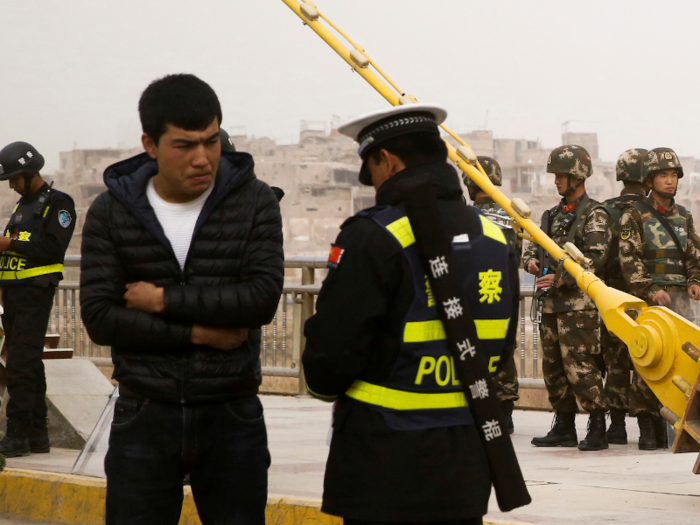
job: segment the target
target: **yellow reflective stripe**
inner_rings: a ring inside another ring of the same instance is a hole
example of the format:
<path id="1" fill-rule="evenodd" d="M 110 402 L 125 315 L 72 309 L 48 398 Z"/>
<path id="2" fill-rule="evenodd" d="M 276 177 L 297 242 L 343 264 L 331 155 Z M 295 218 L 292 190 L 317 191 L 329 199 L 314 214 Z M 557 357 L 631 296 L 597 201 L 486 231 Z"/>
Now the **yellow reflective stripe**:
<path id="1" fill-rule="evenodd" d="M 0 272 L 0 280 L 16 280 L 23 279 L 54 273 L 59 273 L 63 271 L 63 264 L 55 264 L 53 265 L 43 266 L 25 270 L 17 271 L 4 271 Z"/>
<path id="2" fill-rule="evenodd" d="M 50 208 L 50 206 L 46 206 L 45 211 L 44 209 L 43 217 L 45 218 L 47 215 Z"/>
<path id="3" fill-rule="evenodd" d="M 17 208 L 18 210 L 19 204 L 18 202 L 14 208 L 12 213 L 16 212 Z"/>
<path id="4" fill-rule="evenodd" d="M 484 216 L 480 215 L 481 222 L 484 235 L 499 242 L 503 244 L 507 244 L 505 237 L 501 228 Z"/>
<path id="5" fill-rule="evenodd" d="M 361 402 L 396 410 L 436 409 L 466 407 L 468 403 L 463 392 L 430 393 L 420 393 L 397 390 L 388 388 L 358 380 L 356 380 L 346 392 L 346 395 Z"/>
<path id="6" fill-rule="evenodd" d="M 408 217 L 404 217 L 393 222 L 386 227 L 395 237 L 399 242 L 403 248 L 405 248 L 415 243 L 415 238 L 409 222 Z"/>
<path id="7" fill-rule="evenodd" d="M 475 320 L 478 338 L 482 340 L 505 339 L 509 324 L 510 319 L 494 319 L 492 320 Z"/>
<path id="8" fill-rule="evenodd" d="M 433 321 L 415 322 L 407 322 L 404 329 L 404 337 L 403 339 L 405 343 L 412 343 L 433 341 L 446 339 L 446 335 L 441 320 L 431 320 Z"/>
<path id="9" fill-rule="evenodd" d="M 433 321 L 415 322 L 409 322 L 405 324 L 403 342 L 410 343 L 426 342 L 447 339 L 441 320 L 431 320 Z M 491 319 L 485 320 L 473 320 L 476 326 L 478 339 L 482 340 L 505 339 L 509 324 L 510 319 Z"/>

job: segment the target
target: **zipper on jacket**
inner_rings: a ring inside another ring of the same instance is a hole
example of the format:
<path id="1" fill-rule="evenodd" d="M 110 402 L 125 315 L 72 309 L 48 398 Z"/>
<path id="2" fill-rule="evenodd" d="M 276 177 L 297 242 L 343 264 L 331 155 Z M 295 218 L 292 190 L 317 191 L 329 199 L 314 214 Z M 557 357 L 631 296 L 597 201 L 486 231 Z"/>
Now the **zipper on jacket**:
<path id="1" fill-rule="evenodd" d="M 188 357 L 189 352 L 184 352 L 181 359 L 182 367 L 181 394 L 181 399 L 180 401 L 183 406 L 186 402 L 185 397 L 185 386 L 187 374 L 186 371 L 188 364 Z M 179 283 L 182 286 L 186 285 L 187 280 L 186 277 L 186 270 L 187 264 L 189 257 L 189 250 L 186 256 L 185 263 L 181 269 Z M 191 242 L 191 245 L 194 240 L 194 235 Z"/>

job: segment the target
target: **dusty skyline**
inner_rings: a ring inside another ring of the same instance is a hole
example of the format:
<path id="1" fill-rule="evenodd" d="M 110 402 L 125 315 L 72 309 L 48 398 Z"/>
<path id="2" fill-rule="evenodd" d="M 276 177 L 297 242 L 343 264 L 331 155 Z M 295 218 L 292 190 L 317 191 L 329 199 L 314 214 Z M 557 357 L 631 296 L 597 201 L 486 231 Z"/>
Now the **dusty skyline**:
<path id="1" fill-rule="evenodd" d="M 612 160 L 627 147 L 672 147 L 681 155 L 700 156 L 696 118 L 700 103 L 695 92 L 700 41 L 700 4 L 676 1 L 591 1 L 584 3 L 545 1 L 482 2 L 439 0 L 429 3 L 412 0 L 317 0 L 318 7 L 370 54 L 401 87 L 422 101 L 443 105 L 450 111 L 447 124 L 459 133 L 486 127 L 500 137 L 540 139 L 546 147 L 559 145 L 562 122 L 573 121 L 572 130 L 598 132 L 602 159 Z M 9 0 L 0 7 L 4 30 L 0 31 L 0 146 L 16 140 L 31 141 L 46 157 L 49 171 L 58 167 L 58 152 L 78 148 L 138 146 L 141 133 L 136 109 L 139 95 L 151 80 L 172 72 L 192 72 L 211 84 L 220 96 L 224 112 L 223 127 L 245 126 L 249 134 L 272 137 L 283 143 L 297 141 L 300 119 L 330 121 L 332 114 L 345 119 L 383 107 L 386 103 L 279 0 L 201 0 L 195 4 L 181 0 L 124 0 L 120 2 Z"/>

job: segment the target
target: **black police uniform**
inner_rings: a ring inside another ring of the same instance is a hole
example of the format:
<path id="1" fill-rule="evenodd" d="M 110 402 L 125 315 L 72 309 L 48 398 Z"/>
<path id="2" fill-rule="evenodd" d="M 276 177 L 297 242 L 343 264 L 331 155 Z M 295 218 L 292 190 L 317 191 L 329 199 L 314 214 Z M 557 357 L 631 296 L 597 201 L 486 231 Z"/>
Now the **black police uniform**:
<path id="1" fill-rule="evenodd" d="M 46 384 L 42 353 L 56 286 L 62 278 L 64 257 L 75 227 L 75 207 L 71 197 L 44 184 L 38 191 L 19 200 L 4 231 L 4 235 L 11 238 L 10 248 L 0 254 L 0 283 L 4 313 L 2 317 L 8 351 L 7 362 L 8 389 L 10 397 L 7 407 L 8 427 L 30 424 L 36 428 L 45 428 L 47 412 L 45 400 Z"/>
<path id="2" fill-rule="evenodd" d="M 515 340 L 519 300 L 517 262 L 500 229 L 464 203 L 457 173 L 444 162 L 404 170 L 385 182 L 377 192 L 377 207 L 362 212 L 344 224 L 329 257 L 330 270 L 319 295 L 316 314 L 306 322 L 303 362 L 308 388 L 317 397 L 338 401 L 335 409 L 331 447 L 326 469 L 322 511 L 343 517 L 346 522 L 423 522 L 451 520 L 478 524 L 487 510 L 491 480 L 484 449 L 451 364 L 449 351 L 439 335 L 429 335 L 434 322 L 423 317 L 429 313 L 436 319 L 434 306 L 429 307 L 432 294 L 422 271 L 417 274 L 408 225 L 404 215 L 399 186 L 426 172 L 431 173 L 444 226 L 451 237 L 466 233 L 474 261 L 487 260 L 489 268 L 502 269 L 500 304 L 489 315 L 487 306 L 471 309 L 478 330 L 484 328 L 484 352 L 499 354 L 504 363 Z M 422 404 L 436 394 L 443 405 Z M 490 360 L 494 366 L 500 361 L 494 354 Z M 490 258 L 490 253 L 497 254 L 500 261 Z"/>

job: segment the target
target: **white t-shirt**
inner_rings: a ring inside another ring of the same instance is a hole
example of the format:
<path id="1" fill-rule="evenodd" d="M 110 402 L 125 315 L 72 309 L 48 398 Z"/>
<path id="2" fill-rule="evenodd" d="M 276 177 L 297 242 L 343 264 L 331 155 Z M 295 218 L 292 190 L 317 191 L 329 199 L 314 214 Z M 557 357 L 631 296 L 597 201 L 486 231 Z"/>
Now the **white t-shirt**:
<path id="1" fill-rule="evenodd" d="M 181 267 L 183 270 L 191 242 L 195 226 L 203 206 L 213 189 L 214 183 L 200 196 L 194 200 L 186 203 L 171 203 L 164 200 L 157 194 L 154 185 L 153 178 L 150 178 L 147 188 L 147 197 L 163 229 L 166 236 L 170 242 Z"/>

